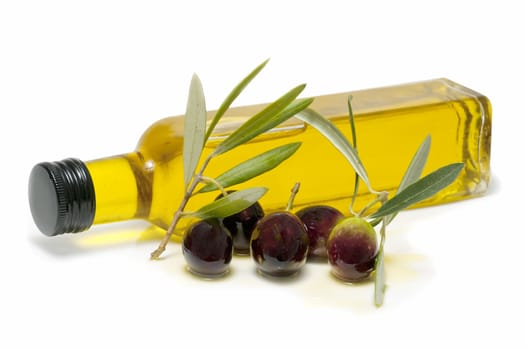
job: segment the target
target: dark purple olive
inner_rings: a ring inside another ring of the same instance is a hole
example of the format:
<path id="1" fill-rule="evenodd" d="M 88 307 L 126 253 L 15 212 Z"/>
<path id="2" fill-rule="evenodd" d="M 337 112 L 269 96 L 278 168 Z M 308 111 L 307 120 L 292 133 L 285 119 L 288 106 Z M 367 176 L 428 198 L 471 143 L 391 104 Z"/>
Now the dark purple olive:
<path id="1" fill-rule="evenodd" d="M 300 220 L 305 224 L 309 240 L 309 256 L 317 258 L 327 258 L 327 240 L 330 233 L 337 223 L 344 218 L 343 214 L 333 207 L 322 205 L 317 205 L 304 208 L 296 213 Z"/>
<path id="2" fill-rule="evenodd" d="M 253 232 L 250 244 L 250 251 L 259 271 L 266 275 L 275 276 L 288 276 L 296 273 L 306 264 L 309 242 L 304 224 L 294 215 L 286 211 L 272 213 L 266 216 L 258 222 Z"/>
<path id="3" fill-rule="evenodd" d="M 183 239 L 182 247 L 183 255 L 186 260 L 188 268 L 194 274 L 204 277 L 214 277 L 223 275 L 228 271 L 230 260 L 231 262 L 233 251 L 233 243 L 232 238 L 229 232 L 218 219 L 209 219 L 194 223 L 186 232 Z"/>
<path id="4" fill-rule="evenodd" d="M 256 203 L 236 214 L 223 218 L 223 223 L 232 235 L 235 253 L 240 254 L 249 254 L 249 246 L 252 233 L 258 221 L 264 217 L 264 211 L 260 204 L 257 201 Z M 216 199 L 223 197 L 223 195 L 219 195 Z M 233 191 L 228 191 L 228 193 L 235 192 Z"/>
<path id="5" fill-rule="evenodd" d="M 340 221 L 334 228 L 328 237 L 327 248 L 328 259 L 332 269 L 332 273 L 338 278 L 348 282 L 357 282 L 368 278 L 374 268 L 377 252 L 377 239 L 376 234 L 371 224 L 362 218 L 352 217 Z"/>

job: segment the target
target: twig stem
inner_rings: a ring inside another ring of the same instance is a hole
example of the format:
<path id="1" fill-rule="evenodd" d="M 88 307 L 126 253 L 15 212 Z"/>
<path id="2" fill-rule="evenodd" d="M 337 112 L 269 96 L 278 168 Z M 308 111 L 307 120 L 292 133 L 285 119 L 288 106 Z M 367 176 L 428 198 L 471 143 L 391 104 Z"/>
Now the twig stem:
<path id="1" fill-rule="evenodd" d="M 290 211 L 292 209 L 293 205 L 294 199 L 299 190 L 300 184 L 298 181 L 293 187 L 291 190 L 291 194 L 288 201 L 286 208 L 286 211 Z"/>
<path id="2" fill-rule="evenodd" d="M 366 211 L 373 207 L 373 206 L 379 202 L 383 203 L 386 202 L 386 201 L 388 197 L 388 192 L 384 191 L 382 191 L 377 193 L 377 197 L 365 206 L 358 214 L 359 218 L 360 217 L 364 215 Z"/>
<path id="3" fill-rule="evenodd" d="M 202 175 L 206 167 L 212 158 L 212 155 L 209 155 L 205 160 L 202 165 L 199 171 L 193 177 L 193 181 L 189 185 L 181 202 L 179 207 L 175 213 L 173 217 L 172 221 L 157 249 L 151 253 L 151 259 L 158 259 L 165 250 L 168 243 L 170 239 L 176 228 L 177 224 L 182 216 L 182 214 L 188 201 L 192 195 L 196 187 L 201 180 L 203 175 Z"/>
<path id="4" fill-rule="evenodd" d="M 228 194 L 225 189 L 216 179 L 209 177 L 208 177 L 201 175 L 200 178 L 200 180 L 204 182 L 213 184 L 215 186 L 222 192 L 222 194 L 224 197 L 228 195 Z"/>

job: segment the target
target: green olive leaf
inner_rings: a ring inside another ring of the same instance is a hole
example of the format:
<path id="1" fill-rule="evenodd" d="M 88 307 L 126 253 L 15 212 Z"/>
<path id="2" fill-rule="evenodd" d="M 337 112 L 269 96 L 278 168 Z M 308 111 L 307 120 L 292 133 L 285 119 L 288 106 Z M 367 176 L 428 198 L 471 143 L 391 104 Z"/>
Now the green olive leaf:
<path id="1" fill-rule="evenodd" d="M 246 181 L 273 169 L 294 154 L 300 146 L 301 142 L 296 142 L 277 147 L 256 156 L 237 165 L 215 178 L 216 182 L 220 184 L 224 188 L 245 182 Z M 199 190 L 198 193 L 209 192 L 217 189 L 217 186 L 213 184 L 208 184 Z"/>
<path id="2" fill-rule="evenodd" d="M 225 113 L 234 101 L 248 85 L 260 72 L 266 65 L 270 59 L 267 59 L 247 75 L 229 94 L 225 99 L 216 112 L 213 118 L 210 123 L 205 136 L 205 141 L 209 138 L 212 133 L 214 128 Z"/>
<path id="3" fill-rule="evenodd" d="M 364 182 L 367 186 L 370 192 L 375 192 L 371 187 L 367 173 L 357 153 L 356 149 L 352 146 L 344 135 L 337 128 L 337 127 L 317 112 L 311 109 L 305 109 L 295 117 L 311 125 L 329 140 L 335 148 L 341 152 L 351 165 L 357 174 Z"/>
<path id="4" fill-rule="evenodd" d="M 267 188 L 261 187 L 256 187 L 233 192 L 221 198 L 202 207 L 197 211 L 192 214 L 200 219 L 219 218 L 226 217 L 237 213 L 249 207 L 257 201 L 267 192 Z"/>
<path id="5" fill-rule="evenodd" d="M 349 119 L 351 131 L 352 139 L 352 144 L 358 154 L 357 144 L 356 129 L 354 119 L 354 115 L 353 113 L 351 101 L 352 101 L 352 96 L 350 95 L 347 102 L 348 108 Z M 359 183 L 359 176 L 357 172 L 355 172 L 354 187 L 350 207 L 352 210 L 358 193 Z"/>
<path id="6" fill-rule="evenodd" d="M 461 163 L 454 163 L 443 167 L 435 171 L 410 185 L 382 205 L 377 212 L 371 215 L 371 218 L 378 218 L 395 213 L 421 201 L 435 194 L 453 182 L 458 176 L 465 164 Z"/>
<path id="7" fill-rule="evenodd" d="M 386 218 L 383 218 L 380 233 L 381 239 L 377 255 L 375 262 L 375 273 L 374 296 L 374 304 L 378 307 L 382 306 L 384 300 L 384 296 L 386 288 L 385 280 L 384 261 L 384 246 L 386 234 L 386 228 L 387 222 Z"/>
<path id="8" fill-rule="evenodd" d="M 375 273 L 374 296 L 374 300 L 375 306 L 379 307 L 383 304 L 386 287 L 385 282 L 384 259 L 384 255 L 383 248 L 380 248 L 376 259 L 375 266 Z"/>
<path id="9" fill-rule="evenodd" d="M 184 123 L 183 161 L 184 165 L 184 178 L 185 188 L 187 188 L 195 171 L 203 149 L 206 124 L 206 110 L 205 99 L 201 82 L 196 74 L 194 74 L 191 81 Z"/>
<path id="10" fill-rule="evenodd" d="M 221 143 L 217 146 L 213 152 L 214 156 L 222 154 L 248 141 L 278 125 L 306 108 L 314 99 L 306 99 L 295 101 L 296 97 L 304 90 L 305 86 L 304 84 L 294 88 L 274 102 L 267 106 L 261 111 L 249 119 L 231 134 Z"/>
<path id="11" fill-rule="evenodd" d="M 408 168 L 405 173 L 397 190 L 396 194 L 399 194 L 401 192 L 411 184 L 417 181 L 421 176 L 427 160 L 429 153 L 430 149 L 431 139 L 430 135 L 427 135 L 422 143 L 419 147 L 411 161 Z M 387 224 L 389 224 L 395 217 L 397 213 L 392 213 L 387 218 Z"/>
<path id="12" fill-rule="evenodd" d="M 352 96 L 350 95 L 347 102 L 349 118 L 351 131 L 352 139 L 352 144 L 354 148 L 357 148 L 357 144 L 356 129 L 354 119 L 354 117 L 351 100 L 352 102 Z"/>

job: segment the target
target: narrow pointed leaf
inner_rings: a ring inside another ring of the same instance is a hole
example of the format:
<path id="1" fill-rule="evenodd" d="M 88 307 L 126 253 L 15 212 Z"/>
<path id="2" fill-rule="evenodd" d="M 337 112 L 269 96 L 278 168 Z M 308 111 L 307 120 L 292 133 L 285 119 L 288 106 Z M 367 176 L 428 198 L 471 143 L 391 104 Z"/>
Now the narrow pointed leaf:
<path id="1" fill-rule="evenodd" d="M 357 148 L 357 144 L 356 129 L 354 119 L 354 115 L 353 113 L 351 101 L 352 101 L 352 96 L 349 96 L 348 99 L 347 106 L 348 104 L 348 109 L 350 125 L 352 138 L 352 144 L 354 148 Z"/>
<path id="2" fill-rule="evenodd" d="M 215 179 L 222 187 L 227 188 L 227 187 L 242 183 L 266 172 L 272 169 L 294 154 L 301 144 L 300 142 L 296 142 L 277 147 L 254 157 L 246 161 L 241 163 L 222 174 Z M 214 184 L 209 184 L 201 188 L 199 192 L 207 192 L 218 189 Z"/>
<path id="3" fill-rule="evenodd" d="M 348 105 L 349 119 L 351 130 L 352 140 L 352 144 L 358 154 L 357 143 L 356 130 L 355 125 L 354 118 L 351 101 L 353 96 L 349 96 L 348 99 Z M 355 171 L 354 185 L 355 183 L 354 188 L 352 196 L 350 208 L 353 210 L 353 207 L 358 193 L 359 183 L 359 175 Z"/>
<path id="4" fill-rule="evenodd" d="M 345 136 L 329 121 L 321 115 L 313 110 L 307 109 L 295 116 L 299 119 L 311 125 L 331 141 L 332 145 L 343 154 L 360 178 L 361 178 L 371 191 L 373 191 L 370 184 L 367 173 L 354 147 L 349 142 Z"/>
<path id="5" fill-rule="evenodd" d="M 386 235 L 386 227 L 387 223 L 386 218 L 382 218 L 382 226 L 380 231 L 381 239 L 375 263 L 375 273 L 374 296 L 374 302 L 375 306 L 379 307 L 383 304 L 386 287 L 385 281 L 384 260 L 384 246 Z"/>
<path id="6" fill-rule="evenodd" d="M 426 176 L 410 185 L 405 189 L 382 205 L 377 212 L 371 215 L 372 218 L 378 218 L 395 213 L 421 201 L 435 194 L 453 182 L 458 176 L 465 165 L 462 163 L 454 163 L 443 167 Z"/>
<path id="7" fill-rule="evenodd" d="M 193 214 L 201 219 L 216 218 L 223 218 L 237 213 L 249 207 L 257 201 L 267 192 L 267 188 L 261 187 L 256 187 L 238 191 L 228 194 L 228 195 L 206 205 Z"/>
<path id="8" fill-rule="evenodd" d="M 375 266 L 375 273 L 374 296 L 374 300 L 375 306 L 379 307 L 383 304 L 386 287 L 385 282 L 384 259 L 384 254 L 383 249 L 380 249 L 377 256 Z"/>
<path id="9" fill-rule="evenodd" d="M 307 99 L 296 101 L 295 100 L 305 87 L 305 85 L 301 85 L 294 88 L 274 102 L 252 117 L 243 124 L 231 134 L 221 143 L 217 146 L 213 153 L 215 155 L 220 155 L 248 141 L 261 134 L 278 125 L 297 113 L 306 108 L 312 101 L 312 99 Z"/>
<path id="10" fill-rule="evenodd" d="M 209 138 L 218 122 L 234 101 L 241 93 L 247 86 L 259 73 L 266 65 L 270 59 L 267 59 L 247 75 L 229 94 L 220 106 L 210 123 L 205 136 L 205 141 Z"/>
<path id="11" fill-rule="evenodd" d="M 203 148 L 206 124 L 206 108 L 204 95 L 202 86 L 198 76 L 194 74 L 192 78 L 190 86 L 184 125 L 183 159 L 184 163 L 184 178 L 185 188 L 187 187 L 194 173 L 200 158 Z"/>
<path id="12" fill-rule="evenodd" d="M 431 138 L 428 134 L 425 139 L 416 152 L 408 168 L 405 173 L 396 193 L 397 195 L 411 184 L 417 181 L 421 176 L 427 160 L 430 150 Z M 387 223 L 390 223 L 395 217 L 397 213 L 392 213 L 387 219 Z"/>

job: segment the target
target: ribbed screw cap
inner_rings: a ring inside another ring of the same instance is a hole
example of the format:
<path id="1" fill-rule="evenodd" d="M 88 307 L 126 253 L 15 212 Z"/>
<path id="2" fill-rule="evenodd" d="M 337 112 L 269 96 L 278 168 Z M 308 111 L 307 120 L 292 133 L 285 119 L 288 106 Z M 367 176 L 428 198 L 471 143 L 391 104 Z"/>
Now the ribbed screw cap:
<path id="1" fill-rule="evenodd" d="M 93 183 L 89 172 L 85 164 L 77 159 L 70 158 L 61 161 L 40 163 L 34 166 L 29 177 L 29 201 L 32 215 L 36 225 L 42 233 L 51 237 L 59 234 L 79 232 L 87 229 L 92 225 L 95 214 L 95 193 Z"/>

